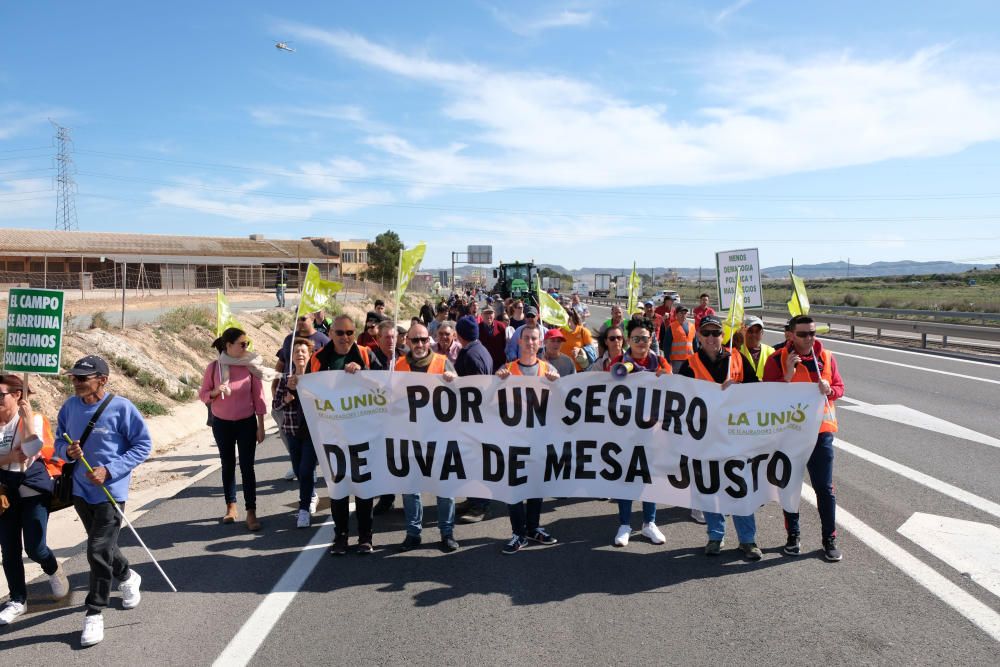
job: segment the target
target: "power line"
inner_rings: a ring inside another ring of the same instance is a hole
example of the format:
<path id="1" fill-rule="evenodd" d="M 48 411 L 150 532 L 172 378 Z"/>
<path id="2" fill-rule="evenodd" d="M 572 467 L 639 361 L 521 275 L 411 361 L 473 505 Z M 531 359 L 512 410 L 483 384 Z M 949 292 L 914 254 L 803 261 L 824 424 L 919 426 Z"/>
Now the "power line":
<path id="1" fill-rule="evenodd" d="M 249 191 L 245 189 L 186 183 L 178 183 L 154 179 L 85 171 L 78 171 L 79 175 L 126 182 L 145 183 L 175 188 L 192 188 L 206 191 L 317 202 L 327 202 L 368 206 L 449 212 L 454 211 L 546 217 L 646 220 L 694 221 L 693 216 L 687 215 L 574 212 L 486 207 L 422 204 L 398 202 L 387 202 L 346 197 L 328 198 L 274 191 Z M 819 223 L 842 222 L 896 222 L 905 223 L 927 221 L 985 221 L 1000 220 L 1000 213 L 971 216 L 918 216 L 810 217 L 796 216 L 790 217 L 714 216 L 697 219 L 707 222 L 750 222 L 767 223 L 812 222 Z"/>
<path id="2" fill-rule="evenodd" d="M 311 217 L 277 216 L 264 213 L 252 216 L 260 220 L 274 222 L 303 222 L 316 224 L 349 225 L 437 232 L 448 231 L 439 226 L 398 223 L 388 224 L 384 221 L 368 221 L 344 219 L 326 219 Z M 641 241 L 709 242 L 801 244 L 801 239 L 788 237 L 772 238 L 753 237 L 744 239 L 728 237 L 689 237 L 616 234 L 612 238 Z M 906 243 L 991 242 L 1000 240 L 1000 236 L 949 238 L 908 238 Z M 544 239 L 563 239 L 574 240 L 580 238 L 580 232 L 525 231 L 518 232 L 520 236 Z M 230 208 L 186 205 L 168 202 L 162 203 L 183 210 L 190 210 L 214 214 L 222 213 L 231 216 L 233 212 Z M 462 231 L 474 231 L 488 233 L 503 233 L 509 231 L 509 227 L 495 227 L 479 226 L 463 221 L 460 226 Z M 148 200 L 82 193 L 81 197 L 127 202 L 150 204 Z M 839 238 L 824 240 L 825 245 L 834 245 L 879 242 L 876 238 L 850 239 Z M 265 213 L 261 210 L 241 205 L 248 217 L 255 211 Z"/>
<path id="3" fill-rule="evenodd" d="M 427 186 L 474 192 L 503 190 L 508 191 L 566 194 L 595 195 L 621 197 L 655 199 L 786 202 L 832 202 L 921 201 L 1000 198 L 1000 192 L 878 195 L 792 195 L 684 193 L 680 192 L 636 192 L 625 190 L 604 190 L 600 189 L 520 186 L 477 185 L 404 179 L 370 178 L 346 176 L 333 176 L 328 173 L 301 171 L 294 172 L 264 169 L 239 165 L 145 156 L 105 151 L 82 149 L 78 153 L 113 159 L 172 164 L 292 178 L 310 177 L 339 182 L 370 183 L 404 186 Z"/>

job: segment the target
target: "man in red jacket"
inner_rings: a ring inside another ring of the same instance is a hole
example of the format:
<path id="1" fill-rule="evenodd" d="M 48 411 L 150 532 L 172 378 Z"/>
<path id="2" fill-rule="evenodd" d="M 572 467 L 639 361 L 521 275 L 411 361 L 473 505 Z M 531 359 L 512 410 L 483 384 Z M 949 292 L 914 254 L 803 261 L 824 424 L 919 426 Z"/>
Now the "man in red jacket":
<path id="1" fill-rule="evenodd" d="M 807 468 L 817 499 L 817 506 L 821 521 L 824 557 L 831 562 L 841 561 L 842 554 L 837 545 L 835 520 L 836 506 L 833 481 L 834 435 L 838 431 L 834 402 L 844 395 L 844 385 L 832 353 L 824 349 L 820 341 L 816 340 L 816 324 L 807 316 L 796 316 L 789 321 L 790 342 L 770 356 L 765 364 L 763 381 L 768 382 L 812 382 L 827 399 L 815 447 L 807 463 Z M 800 555 L 799 513 L 784 512 L 787 537 L 784 553 L 795 556 Z"/>

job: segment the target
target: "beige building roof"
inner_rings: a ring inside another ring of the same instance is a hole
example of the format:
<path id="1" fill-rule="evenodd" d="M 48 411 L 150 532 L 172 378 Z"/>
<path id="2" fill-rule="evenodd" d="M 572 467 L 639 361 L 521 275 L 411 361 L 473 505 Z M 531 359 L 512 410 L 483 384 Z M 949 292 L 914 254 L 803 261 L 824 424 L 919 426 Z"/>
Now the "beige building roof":
<path id="1" fill-rule="evenodd" d="M 268 239 L 258 233 L 247 237 L 174 236 L 166 235 L 108 232 L 80 232 L 28 229 L 0 229 L 0 255 L 101 256 L 122 260 L 143 258 L 147 261 L 165 261 L 198 258 L 214 258 L 261 262 L 336 260 L 338 256 L 333 247 L 333 241 L 328 239 L 304 240 Z"/>

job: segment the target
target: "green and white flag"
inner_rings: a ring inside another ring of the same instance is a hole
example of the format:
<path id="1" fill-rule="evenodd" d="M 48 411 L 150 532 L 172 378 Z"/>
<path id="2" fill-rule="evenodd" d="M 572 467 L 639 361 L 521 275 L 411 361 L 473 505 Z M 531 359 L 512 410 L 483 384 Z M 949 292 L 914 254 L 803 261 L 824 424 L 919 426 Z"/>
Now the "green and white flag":
<path id="1" fill-rule="evenodd" d="M 723 324 L 723 343 L 727 344 L 731 341 L 733 333 L 741 329 L 744 319 L 744 292 L 739 269 L 737 268 L 735 292 L 731 301 L 729 311 Z"/>
<path id="2" fill-rule="evenodd" d="M 303 285 L 297 313 L 298 318 L 320 310 L 326 310 L 334 298 L 335 294 L 343 289 L 343 283 L 322 279 L 319 270 L 314 264 L 310 263 L 308 267 Z"/>
<path id="3" fill-rule="evenodd" d="M 641 287 L 641 280 L 636 271 L 636 266 L 634 262 L 632 271 L 629 278 L 628 287 L 628 293 L 626 311 L 626 319 L 631 318 L 638 308 L 638 302 L 640 297 Z"/>
<path id="4" fill-rule="evenodd" d="M 397 301 L 401 300 L 413 277 L 418 269 L 426 251 L 426 243 L 421 241 L 414 247 L 408 250 L 402 250 L 401 253 L 396 295 Z"/>
<path id="5" fill-rule="evenodd" d="M 543 322 L 563 328 L 567 327 L 569 323 L 568 314 L 559 302 L 548 293 L 541 289 L 539 280 L 539 286 L 537 290 L 537 298 L 540 317 Z"/>

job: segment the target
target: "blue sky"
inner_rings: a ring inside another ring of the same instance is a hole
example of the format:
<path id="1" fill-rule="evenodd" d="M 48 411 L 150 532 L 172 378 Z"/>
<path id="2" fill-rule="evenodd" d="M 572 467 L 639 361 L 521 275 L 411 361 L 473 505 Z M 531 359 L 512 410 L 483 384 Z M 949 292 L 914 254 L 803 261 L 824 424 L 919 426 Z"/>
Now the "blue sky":
<path id="1" fill-rule="evenodd" d="M 468 245 L 494 245 L 494 259 L 528 259 L 567 266 L 712 266 L 715 251 L 758 246 L 762 264 L 892 260 L 1000 261 L 1000 2 L 789 2 L 692 0 L 688 2 L 267 2 L 97 3 L 5 2 L 0 10 L 0 226 L 48 229 L 55 224 L 51 118 L 73 130 L 80 230 L 238 236 L 368 238 L 393 228 L 408 245 L 427 240 L 426 267 L 443 266 Z M 273 48 L 276 40 L 290 41 L 294 54 Z"/>

